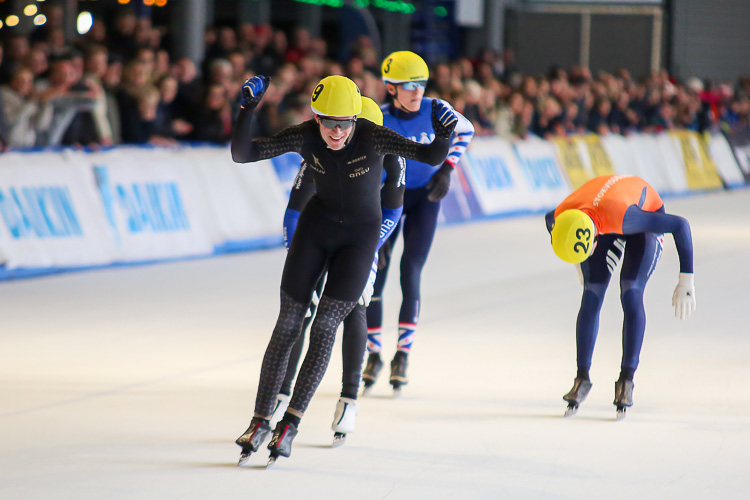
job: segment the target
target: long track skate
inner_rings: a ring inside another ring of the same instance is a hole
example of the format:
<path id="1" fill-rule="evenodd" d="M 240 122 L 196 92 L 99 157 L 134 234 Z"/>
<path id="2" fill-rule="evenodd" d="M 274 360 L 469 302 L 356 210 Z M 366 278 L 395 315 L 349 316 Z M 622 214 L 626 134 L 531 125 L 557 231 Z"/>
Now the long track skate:
<path id="1" fill-rule="evenodd" d="M 266 468 L 270 468 L 275 465 L 276 461 L 280 456 L 287 457 L 291 456 L 292 447 L 292 443 L 298 432 L 297 428 L 294 424 L 287 422 L 282 419 L 278 424 L 273 432 L 273 436 L 268 446 L 270 453 Z"/>
<path id="2" fill-rule="evenodd" d="M 632 380 L 628 380 L 618 379 L 615 383 L 615 398 L 613 403 L 616 407 L 616 421 L 623 420 L 626 416 L 627 408 L 633 405 L 633 394 L 634 384 Z"/>
<path id="3" fill-rule="evenodd" d="M 362 375 L 363 385 L 362 395 L 365 396 L 369 395 L 383 366 L 383 363 L 380 357 L 380 354 L 373 352 L 368 355 L 368 358 Z"/>
<path id="4" fill-rule="evenodd" d="M 336 448 L 341 446 L 345 444 L 346 440 L 346 433 L 336 432 L 335 431 L 331 447 Z"/>
<path id="5" fill-rule="evenodd" d="M 393 399 L 401 398 L 403 385 L 404 386 L 408 384 L 407 368 L 408 366 L 408 353 L 401 351 L 397 351 L 391 363 L 391 370 L 390 383 L 393 389 Z"/>
<path id="6" fill-rule="evenodd" d="M 356 399 L 344 397 L 341 397 L 337 403 L 331 428 L 334 432 L 332 447 L 338 447 L 344 444 L 346 440 L 347 433 L 355 432 L 356 417 L 358 413 L 358 405 Z"/>
<path id="7" fill-rule="evenodd" d="M 271 431 L 270 425 L 257 418 L 253 418 L 247 430 L 236 440 L 236 444 L 242 448 L 241 454 L 237 466 L 242 466 L 247 462 L 253 452 L 257 452 Z"/>
<path id="8" fill-rule="evenodd" d="M 586 398 L 592 386 L 590 380 L 580 377 L 576 377 L 573 387 L 571 389 L 563 398 L 568 404 L 563 417 L 570 417 L 576 415 L 580 405 Z"/>

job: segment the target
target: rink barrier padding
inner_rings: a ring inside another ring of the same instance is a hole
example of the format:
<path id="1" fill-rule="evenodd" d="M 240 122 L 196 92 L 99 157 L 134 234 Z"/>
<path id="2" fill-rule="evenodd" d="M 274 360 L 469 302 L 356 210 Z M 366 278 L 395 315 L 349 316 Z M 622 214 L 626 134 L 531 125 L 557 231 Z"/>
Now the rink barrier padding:
<path id="1" fill-rule="evenodd" d="M 295 153 L 251 164 L 234 164 L 227 147 L 187 145 L 174 148 L 142 147 L 116 147 L 94 152 L 60 148 L 1 154 L 0 163 L 0 281 L 75 271 L 158 263 L 282 246 L 281 224 L 290 189 L 302 158 Z M 574 189 L 593 176 L 611 173 L 640 175 L 667 197 L 750 185 L 750 133 L 701 135 L 687 130 L 656 135 L 606 136 L 586 135 L 546 140 L 534 137 L 514 141 L 477 136 L 457 165 L 450 191 L 442 203 L 440 218 L 442 224 L 543 212 L 555 206 Z"/>
<path id="2" fill-rule="evenodd" d="M 750 184 L 750 127 L 739 131 L 725 133 L 726 143 L 730 150 L 736 161 L 745 184 Z M 716 159 L 723 156 L 721 152 L 717 151 L 717 143 L 720 144 L 713 136 L 710 145 L 710 149 L 713 156 Z M 723 164 L 717 164 L 717 167 L 726 180 L 726 176 L 722 170 Z"/>

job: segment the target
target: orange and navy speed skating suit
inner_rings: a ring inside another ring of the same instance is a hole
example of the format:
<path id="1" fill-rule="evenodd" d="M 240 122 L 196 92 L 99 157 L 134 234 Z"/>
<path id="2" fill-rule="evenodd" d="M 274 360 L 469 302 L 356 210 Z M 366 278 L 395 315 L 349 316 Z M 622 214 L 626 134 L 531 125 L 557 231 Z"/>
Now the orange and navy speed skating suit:
<path id="1" fill-rule="evenodd" d="M 546 215 L 547 230 L 551 231 L 556 217 L 566 209 L 579 209 L 591 217 L 598 231 L 597 245 L 590 257 L 581 264 L 584 289 L 576 327 L 578 369 L 587 373 L 590 368 L 603 298 L 613 272 L 621 259 L 623 263 L 620 276 L 621 300 L 624 313 L 622 371 L 631 377 L 637 368 L 645 329 L 645 315 L 643 296 L 645 286 L 660 258 L 663 247 L 663 233 L 671 233 L 674 238 L 680 262 L 680 273 L 693 273 L 693 253 L 690 226 L 685 218 L 665 213 L 662 199 L 653 187 L 639 177 L 630 175 L 609 175 L 592 179 L 568 196 L 557 208 Z"/>

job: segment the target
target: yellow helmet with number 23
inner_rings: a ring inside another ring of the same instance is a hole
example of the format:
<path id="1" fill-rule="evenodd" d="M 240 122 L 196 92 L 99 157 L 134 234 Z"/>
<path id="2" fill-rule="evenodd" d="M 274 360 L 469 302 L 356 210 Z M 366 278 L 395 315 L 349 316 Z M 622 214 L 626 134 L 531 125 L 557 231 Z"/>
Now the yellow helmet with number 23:
<path id="1" fill-rule="evenodd" d="M 553 250 L 558 257 L 564 261 L 573 264 L 581 263 L 589 257 L 594 250 L 595 244 L 596 229 L 592 219 L 581 210 L 573 209 L 568 209 L 559 214 L 556 218 L 551 233 Z"/>

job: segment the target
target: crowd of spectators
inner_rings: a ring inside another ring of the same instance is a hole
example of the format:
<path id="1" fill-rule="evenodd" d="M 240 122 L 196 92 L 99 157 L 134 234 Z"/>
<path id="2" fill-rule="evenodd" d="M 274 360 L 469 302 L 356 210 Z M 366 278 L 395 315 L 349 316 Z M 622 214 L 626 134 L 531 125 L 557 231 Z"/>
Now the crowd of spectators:
<path id="1" fill-rule="evenodd" d="M 381 80 L 378 53 L 368 37 L 362 36 L 352 48 L 350 60 L 340 61 L 330 57 L 327 42 L 300 28 L 289 34 L 268 25 L 217 26 L 205 30 L 206 56 L 199 68 L 188 58 L 173 58 L 167 47 L 169 32 L 124 10 L 110 26 L 97 19 L 89 33 L 66 42 L 62 28 L 62 10 L 53 6 L 48 9 L 48 23 L 28 36 L 10 34 L 0 46 L 0 141 L 4 147 L 21 148 L 55 145 L 105 146 L 125 143 L 167 145 L 182 141 L 226 143 L 231 135 L 232 122 L 238 110 L 240 86 L 245 79 L 256 74 L 272 75 L 272 83 L 255 116 L 255 133 L 262 137 L 312 117 L 308 98 L 317 82 L 326 75 L 342 74 L 354 79 L 364 94 L 383 104 L 388 96 Z M 443 98 L 474 123 L 478 135 L 496 135 L 508 138 L 523 138 L 530 134 L 545 137 L 591 132 L 625 134 L 676 129 L 705 130 L 729 130 L 750 125 L 750 78 L 741 79 L 736 85 L 690 79 L 680 83 L 663 71 L 638 81 L 625 70 L 592 74 L 586 67 L 554 68 L 545 75 L 524 75 L 515 70 L 512 52 L 485 51 L 478 57 L 433 65 L 426 95 Z"/>

